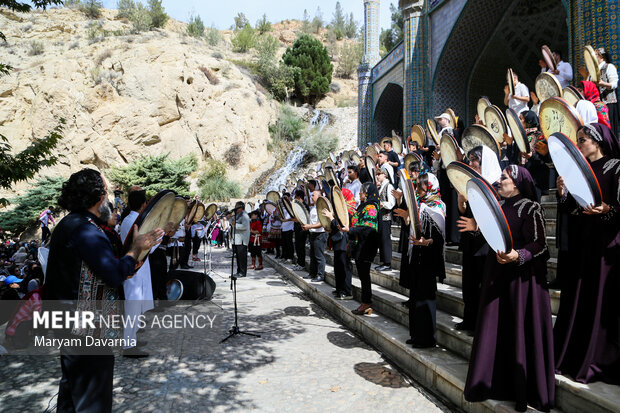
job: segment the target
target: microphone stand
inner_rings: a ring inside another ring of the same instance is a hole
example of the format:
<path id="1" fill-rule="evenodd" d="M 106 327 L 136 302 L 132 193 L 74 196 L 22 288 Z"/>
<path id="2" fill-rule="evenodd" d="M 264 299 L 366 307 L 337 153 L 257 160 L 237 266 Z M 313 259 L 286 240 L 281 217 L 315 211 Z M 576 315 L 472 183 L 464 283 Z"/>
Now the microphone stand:
<path id="1" fill-rule="evenodd" d="M 230 330 L 228 335 L 219 342 L 222 343 L 233 337 L 237 335 L 244 335 L 261 338 L 259 334 L 241 331 L 238 324 L 238 315 L 237 292 L 237 278 L 234 273 L 234 264 L 235 262 L 236 250 L 233 243 L 231 262 L 231 277 L 230 275 L 231 283 L 230 288 L 233 292 L 234 312 L 234 323 Z M 232 240 L 234 244 L 234 241 L 236 226 L 236 218 L 235 220 L 235 225 L 231 225 Z"/>

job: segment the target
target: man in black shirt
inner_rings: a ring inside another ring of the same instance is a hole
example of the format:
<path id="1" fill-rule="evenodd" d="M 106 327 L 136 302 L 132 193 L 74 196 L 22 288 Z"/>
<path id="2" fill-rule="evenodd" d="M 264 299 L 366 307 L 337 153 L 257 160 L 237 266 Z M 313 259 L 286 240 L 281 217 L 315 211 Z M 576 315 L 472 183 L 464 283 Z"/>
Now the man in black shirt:
<path id="1" fill-rule="evenodd" d="M 108 292 L 121 286 L 123 282 L 135 272 L 136 260 L 141 251 L 151 249 L 163 235 L 163 231 L 158 229 L 144 235 L 138 235 L 137 227 L 134 227 L 134 240 L 127 254 L 120 258 L 114 256 L 112 245 L 100 226 L 100 215 L 107 206 L 107 187 L 99 172 L 91 169 L 84 169 L 73 174 L 63 185 L 58 204 L 70 212 L 57 226 L 51 238 L 46 280 L 44 288 L 44 300 L 79 301 L 86 294 L 91 294 L 95 289 L 106 288 Z M 88 411 L 93 412 L 109 412 L 112 408 L 112 389 L 114 357 L 111 353 L 102 355 L 84 355 L 84 349 L 63 346 L 61 354 L 62 378 L 59 385 L 58 402 L 58 412 Z M 90 273 L 94 274 L 94 280 L 81 284 L 81 279 Z M 87 292 L 88 286 L 92 286 L 92 290 Z"/>

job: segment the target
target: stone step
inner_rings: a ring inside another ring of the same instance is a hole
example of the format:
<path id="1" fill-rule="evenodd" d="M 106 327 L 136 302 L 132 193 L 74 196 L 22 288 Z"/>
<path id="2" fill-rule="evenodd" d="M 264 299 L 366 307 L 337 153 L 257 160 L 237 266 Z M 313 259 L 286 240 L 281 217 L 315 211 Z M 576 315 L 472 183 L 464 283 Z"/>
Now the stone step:
<path id="1" fill-rule="evenodd" d="M 409 336 L 408 328 L 375 311 L 371 316 L 355 316 L 350 311 L 360 306 L 358 301 L 339 301 L 334 299 L 331 293 L 333 287 L 327 283 L 310 283 L 301 278 L 306 272 L 297 272 L 267 256 L 265 261 L 276 268 L 278 272 L 295 284 L 318 304 L 349 328 L 358 334 L 369 344 L 376 348 L 413 378 L 436 395 L 454 405 L 456 409 L 473 413 L 514 413 L 514 403 L 489 400 L 479 403 L 471 403 L 464 400 L 463 394 L 468 366 L 468 360 L 444 348 L 424 349 L 414 349 L 405 343 Z M 529 408 L 527 413 L 533 413 L 537 411 Z M 553 413 L 560 413 L 560 410 L 553 409 Z"/>
<path id="2" fill-rule="evenodd" d="M 555 236 L 556 232 L 556 221 L 555 217 L 552 219 L 546 219 L 546 223 L 545 228 L 547 236 Z M 393 223 L 391 227 L 391 234 L 393 238 L 398 238 L 400 235 L 400 224 L 397 224 Z"/>
<path id="3" fill-rule="evenodd" d="M 454 264 L 460 266 L 462 261 L 462 252 L 454 247 L 446 247 L 445 254 L 445 260 L 447 264 Z M 557 258 L 550 258 L 547 264 L 547 279 L 550 281 L 554 280 L 556 276 L 557 264 Z M 392 251 L 392 258 L 391 267 L 396 270 L 400 270 L 401 258 L 402 254 Z M 379 264 L 379 258 L 378 253 L 375 259 L 375 263 Z"/>
<path id="4" fill-rule="evenodd" d="M 612 386 L 601 383 L 596 383 L 586 386 L 578 384 L 563 376 L 556 376 L 556 403 L 558 407 L 567 412 L 615 412 L 620 404 L 620 393 L 617 386 Z M 405 328 L 404 335 L 408 339 L 408 309 L 399 304 L 407 299 L 406 295 L 375 283 L 377 276 L 376 272 L 371 277 L 373 284 L 373 309 L 380 313 L 375 316 L 387 318 L 376 325 L 383 329 L 389 325 L 390 331 L 398 327 L 392 324 L 400 324 L 401 328 Z M 454 324 L 462 320 L 452 312 L 440 309 L 438 297 L 437 326 L 437 340 L 445 355 L 452 353 L 464 359 L 468 359 L 471 349 L 473 338 L 467 334 L 453 329 Z M 282 272 L 292 275 L 314 291 L 325 290 L 325 283 L 307 283 L 299 277 L 299 273 L 295 273 L 286 266 L 275 262 L 269 256 L 268 260 Z M 445 394 L 439 386 L 439 391 L 452 402 L 458 405 L 462 398 L 462 392 L 466 371 L 459 394 Z M 353 280 L 354 298 L 359 301 L 361 294 L 360 281 L 356 276 Z M 333 269 L 330 264 L 326 269 L 326 280 L 328 284 L 335 285 Z M 438 374 L 435 368 L 430 373 L 427 369 L 422 376 L 411 374 L 417 378 L 423 377 L 428 380 L 428 374 Z M 461 407 L 468 411 L 478 411 L 480 404 L 465 403 L 474 410 Z M 388 353 L 391 359 L 396 360 L 402 359 L 403 355 L 399 353 L 398 357 Z M 395 348 L 393 344 L 389 346 L 389 350 L 401 352 L 403 348 Z M 356 331 L 365 336 L 372 335 L 372 331 Z M 351 305 L 349 301 L 346 309 L 354 309 L 358 304 Z M 327 287 L 327 291 L 321 291 L 322 295 L 331 293 L 331 287 Z M 339 319 L 349 314 L 335 314 Z M 328 298 L 336 304 L 341 304 L 328 295 Z M 436 351 L 434 350 L 413 350 L 417 352 Z M 379 344 L 383 344 L 381 337 L 373 337 L 379 340 Z M 406 366 L 410 364 L 407 360 L 407 365 L 403 366 L 409 372 Z M 504 405 L 501 409 L 511 408 Z M 361 317 L 366 320 L 372 317 Z M 375 345 L 384 351 L 380 345 Z M 430 382 L 436 384 L 435 379 Z M 486 410 L 491 406 L 485 406 Z M 391 334 L 392 339 L 396 338 Z"/>

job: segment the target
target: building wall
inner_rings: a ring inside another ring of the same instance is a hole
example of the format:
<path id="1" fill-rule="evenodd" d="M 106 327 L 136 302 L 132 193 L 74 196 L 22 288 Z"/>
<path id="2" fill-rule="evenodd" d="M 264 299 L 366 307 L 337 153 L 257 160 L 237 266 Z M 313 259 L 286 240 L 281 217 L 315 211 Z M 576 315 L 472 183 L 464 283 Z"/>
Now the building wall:
<path id="1" fill-rule="evenodd" d="M 378 80 L 373 82 L 372 87 L 372 107 L 374 111 L 383 91 L 388 83 L 393 83 L 397 84 L 403 88 L 404 72 L 404 65 L 402 61 L 396 65 L 392 68 L 383 76 Z"/>
<path id="2" fill-rule="evenodd" d="M 431 77 L 434 72 L 442 50 L 467 0 L 452 0 L 450 1 L 445 1 L 429 11 L 430 52 L 431 66 Z"/>

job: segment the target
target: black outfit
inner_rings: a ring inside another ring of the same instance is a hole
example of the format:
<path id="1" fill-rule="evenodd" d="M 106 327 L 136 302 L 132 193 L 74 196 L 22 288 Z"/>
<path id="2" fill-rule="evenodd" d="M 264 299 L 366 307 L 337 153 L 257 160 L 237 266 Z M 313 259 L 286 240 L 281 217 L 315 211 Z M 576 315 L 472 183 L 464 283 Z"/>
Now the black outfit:
<path id="1" fill-rule="evenodd" d="M 244 245 L 237 245 L 233 244 L 233 247 L 235 254 L 237 262 L 237 274 L 244 276 L 246 276 L 247 272 L 247 260 L 248 246 Z"/>
<path id="2" fill-rule="evenodd" d="M 394 176 L 392 181 L 391 179 L 391 183 L 395 188 L 396 186 L 397 188 L 399 179 L 397 174 L 398 170 L 401 165 L 399 156 L 392 150 L 388 152 L 387 153 L 388 162 L 394 162 L 398 164 L 396 167 L 392 166 L 394 172 Z"/>
<path id="3" fill-rule="evenodd" d="M 464 305 L 464 312 L 462 329 L 474 331 L 475 329 L 479 305 L 484 265 L 489 248 L 481 232 L 465 232 L 461 233 L 462 267 L 462 289 Z M 470 218 L 474 218 L 468 203 L 464 216 Z"/>
<path id="4" fill-rule="evenodd" d="M 282 259 L 294 259 L 294 248 L 293 237 L 294 231 L 293 230 L 289 231 L 282 231 Z"/>
<path id="5" fill-rule="evenodd" d="M 300 224 L 296 222 L 294 227 L 295 239 L 295 252 L 297 256 L 297 264 L 302 267 L 305 267 L 305 263 L 306 253 L 305 247 L 308 234 L 307 232 L 302 230 Z"/>
<path id="6" fill-rule="evenodd" d="M 372 179 L 369 173 L 367 168 L 363 168 L 359 170 L 358 178 L 362 184 L 368 182 L 372 182 Z"/>
<path id="7" fill-rule="evenodd" d="M 409 317 L 409 328 L 413 347 L 433 347 L 436 343 L 434 335 L 436 327 L 436 305 L 437 277 L 442 282 L 445 278 L 445 266 L 443 254 L 444 242 L 442 233 L 430 216 L 425 211 L 422 217 L 422 237 L 434 240 L 429 246 L 413 246 L 409 258 L 409 266 L 411 286 Z"/>
<path id="8" fill-rule="evenodd" d="M 380 254 L 380 261 L 382 265 L 391 266 L 392 256 L 392 251 L 391 228 L 392 223 L 391 216 L 391 209 L 380 208 L 379 228 L 380 244 L 379 252 Z M 385 190 L 380 192 L 380 198 L 382 202 L 387 202 L 388 198 L 387 192 L 389 189 L 389 185 L 386 185 Z"/>
<path id="9" fill-rule="evenodd" d="M 167 300 L 166 292 L 167 272 L 166 247 L 169 241 L 169 237 L 164 236 L 161 243 L 156 250 L 149 254 L 149 263 L 150 267 L 153 296 L 154 299 Z"/>
<path id="10" fill-rule="evenodd" d="M 328 238 L 328 234 L 325 232 L 309 232 L 310 246 L 311 247 L 310 252 L 311 256 L 309 272 L 310 276 L 323 277 L 325 276 L 325 266 L 326 262 L 325 255 L 325 250 Z"/>
<path id="11" fill-rule="evenodd" d="M 185 241 L 180 253 L 179 263 L 183 269 L 183 267 L 187 267 L 192 246 L 191 232 L 191 228 L 185 230 Z"/>
<path id="12" fill-rule="evenodd" d="M 456 221 L 459 219 L 458 202 L 458 194 L 451 184 L 448 177 L 446 169 L 442 166 L 438 169 L 438 178 L 441 190 L 441 198 L 446 207 L 446 220 L 445 224 L 446 238 L 445 240 L 447 244 L 449 243 L 456 244 L 460 242 L 460 234 L 456 225 Z"/>
<path id="13" fill-rule="evenodd" d="M 346 233 L 341 232 L 338 228 L 337 220 L 335 218 L 331 223 L 331 236 L 334 253 L 334 269 L 336 281 L 336 289 L 337 293 L 341 293 L 348 296 L 352 295 L 352 276 L 347 255 L 347 251 L 348 237 Z"/>
<path id="14" fill-rule="evenodd" d="M 115 257 L 112 245 L 99 225 L 98 218 L 87 212 L 69 214 L 58 224 L 51 239 L 46 283 L 44 287 L 44 300 L 77 300 L 81 276 L 81 266 L 84 261 L 93 273 L 109 287 L 118 288 L 127 277 L 134 273 L 136 261 L 127 255 L 119 259 Z M 58 412 L 86 411 L 91 412 L 109 412 L 112 408 L 112 385 L 114 362 L 114 357 L 111 353 L 103 355 L 84 355 L 71 348 L 63 348 L 61 355 L 62 378 L 59 385 L 58 404 Z M 67 311 L 75 310 L 72 305 L 67 304 Z"/>

